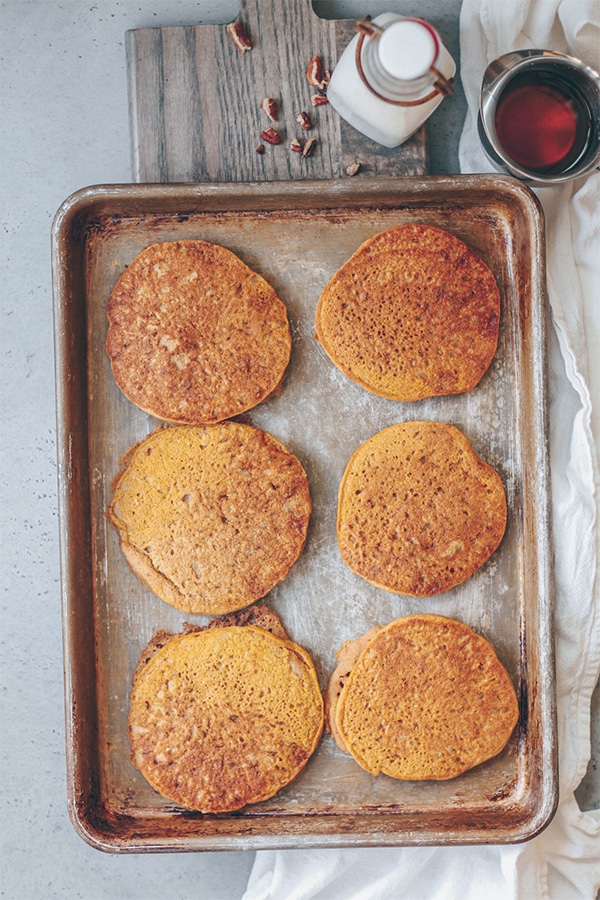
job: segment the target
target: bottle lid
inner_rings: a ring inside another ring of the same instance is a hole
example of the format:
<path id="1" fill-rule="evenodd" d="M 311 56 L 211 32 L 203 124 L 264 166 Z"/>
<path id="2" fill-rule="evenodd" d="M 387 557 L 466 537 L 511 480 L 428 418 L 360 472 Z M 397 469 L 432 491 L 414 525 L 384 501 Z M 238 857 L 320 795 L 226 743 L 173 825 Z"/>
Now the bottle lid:
<path id="1" fill-rule="evenodd" d="M 434 30 L 426 23 L 419 20 L 406 18 L 393 23 L 384 30 L 378 40 L 378 46 L 379 58 L 382 66 L 390 76 L 403 81 L 410 81 L 421 77 L 427 73 L 433 64 L 438 54 L 438 42 Z"/>

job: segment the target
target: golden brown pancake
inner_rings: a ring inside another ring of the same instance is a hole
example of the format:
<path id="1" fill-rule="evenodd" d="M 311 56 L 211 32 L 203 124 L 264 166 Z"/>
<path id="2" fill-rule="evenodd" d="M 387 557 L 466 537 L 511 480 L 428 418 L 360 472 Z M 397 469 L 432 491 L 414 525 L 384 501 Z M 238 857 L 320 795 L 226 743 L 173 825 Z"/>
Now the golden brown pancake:
<path id="1" fill-rule="evenodd" d="M 207 813 L 226 813 L 269 798 L 300 774 L 317 745 L 323 730 L 323 702 L 314 665 L 308 653 L 300 646 L 252 624 L 221 626 L 163 638 L 158 648 L 144 654 L 134 676 L 128 723 L 132 761 L 158 793 L 184 807 Z"/>
<path id="2" fill-rule="evenodd" d="M 453 235 L 439 228 L 421 224 L 411 224 L 391 228 L 368 239 L 334 275 L 323 289 L 316 311 L 316 330 L 318 339 L 333 362 L 345 375 L 377 395 L 401 401 L 412 401 L 432 396 L 463 393 L 473 388 L 487 370 L 496 350 L 500 315 L 499 291 L 491 271 L 473 250 Z"/>
<path id="3" fill-rule="evenodd" d="M 435 615 L 419 614 L 398 619 L 383 628 L 371 629 L 356 648 L 349 641 L 338 655 L 339 663 L 330 680 L 326 701 L 327 724 L 341 750 L 352 755 L 361 766 L 373 775 L 381 773 L 403 780 L 443 780 L 453 778 L 499 754 L 507 744 L 518 719 L 518 704 L 515 691 L 509 676 L 490 643 L 459 621 Z"/>
<path id="4" fill-rule="evenodd" d="M 312 509 L 307 477 L 299 461 L 268 433 L 234 421 L 212 426 L 174 426 L 160 429 L 135 446 L 123 458 L 122 467 L 113 484 L 113 497 L 107 515 L 119 533 L 121 548 L 132 570 L 159 598 L 184 611 L 199 614 L 221 614 L 240 609 L 262 597 L 285 577 L 303 550 Z"/>
<path id="5" fill-rule="evenodd" d="M 246 609 L 236 611 L 224 616 L 220 616 L 211 620 L 207 625 L 201 626 L 187 622 L 183 623 L 183 633 L 197 632 L 219 627 L 254 625 L 284 640 L 290 640 L 279 617 L 264 604 L 255 604 Z M 173 635 L 160 628 L 152 637 L 142 654 L 133 675 L 133 682 L 139 673 L 156 652 L 172 639 Z"/>
<path id="6" fill-rule="evenodd" d="M 271 286 L 227 248 L 200 240 L 184 240 L 150 245 L 135 258 L 120 277 L 108 301 L 109 328 L 106 345 L 116 383 L 127 398 L 143 410 L 162 420 L 185 424 L 213 424 L 250 409 L 269 397 L 279 387 L 291 355 L 291 338 L 286 308 Z"/>
<path id="7" fill-rule="evenodd" d="M 349 460 L 339 491 L 337 530 L 340 553 L 350 569 L 372 583 L 389 591 L 415 596 L 429 596 L 445 591 L 469 578 L 491 555 L 499 545 L 505 530 L 507 515 L 505 492 L 500 478 L 493 468 L 479 458 L 462 432 L 448 423 L 409 421 L 383 429 L 360 446 Z"/>

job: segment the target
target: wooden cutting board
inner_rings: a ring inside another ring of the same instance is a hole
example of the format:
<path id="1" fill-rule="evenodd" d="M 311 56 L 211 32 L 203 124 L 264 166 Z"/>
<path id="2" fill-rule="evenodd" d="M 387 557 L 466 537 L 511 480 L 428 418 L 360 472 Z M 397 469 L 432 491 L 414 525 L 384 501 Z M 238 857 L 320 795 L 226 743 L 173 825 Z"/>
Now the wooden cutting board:
<path id="1" fill-rule="evenodd" d="M 326 70 L 331 70 L 354 34 L 355 20 L 323 20 L 315 14 L 310 0 L 241 0 L 238 21 L 244 25 L 253 49 L 242 53 L 233 45 L 224 24 L 138 29 L 126 32 L 133 170 L 133 180 L 140 182 L 235 182 L 333 178 L 345 176 L 347 166 L 360 161 L 360 175 L 398 176 L 427 174 L 426 127 L 397 149 L 383 148 L 348 126 L 329 105 L 313 107 L 310 99 L 315 92 L 305 77 L 309 59 L 319 55 Z M 290 141 L 295 137 L 305 140 L 309 134 L 318 138 L 314 153 L 307 159 L 289 149 Z M 280 105 L 279 121 L 273 124 L 259 107 L 265 96 L 277 99 Z M 260 140 L 259 132 L 272 125 L 282 136 L 282 144 L 273 147 Z M 303 131 L 295 119 L 300 111 L 307 111 L 314 124 L 310 132 Z M 259 155 L 255 148 L 265 143 L 265 152 Z"/>

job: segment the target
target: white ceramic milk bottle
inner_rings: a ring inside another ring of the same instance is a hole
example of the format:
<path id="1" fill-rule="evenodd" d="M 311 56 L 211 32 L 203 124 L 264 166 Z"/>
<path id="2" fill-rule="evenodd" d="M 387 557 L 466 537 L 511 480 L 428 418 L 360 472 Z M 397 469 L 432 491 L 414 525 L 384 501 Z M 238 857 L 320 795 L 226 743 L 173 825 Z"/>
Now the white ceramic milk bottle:
<path id="1" fill-rule="evenodd" d="M 327 91 L 328 102 L 350 125 L 376 142 L 387 147 L 397 147 L 414 134 L 451 90 L 456 66 L 434 28 L 424 20 L 385 12 L 372 20 L 361 20 L 357 25 L 357 33 L 340 58 L 333 72 Z"/>

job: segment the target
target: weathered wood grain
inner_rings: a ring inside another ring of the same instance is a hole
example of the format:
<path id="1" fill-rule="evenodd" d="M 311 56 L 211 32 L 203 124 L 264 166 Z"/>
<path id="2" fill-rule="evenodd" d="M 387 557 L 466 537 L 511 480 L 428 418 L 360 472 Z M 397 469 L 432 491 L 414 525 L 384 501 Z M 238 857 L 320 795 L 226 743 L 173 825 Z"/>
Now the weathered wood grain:
<path id="1" fill-rule="evenodd" d="M 240 0 L 239 21 L 243 23 L 253 44 L 252 50 L 241 54 L 230 41 L 225 24 L 141 29 L 126 32 L 126 43 L 129 87 L 133 180 L 144 182 L 222 182 L 333 178 L 343 176 L 348 165 L 360 161 L 362 175 L 423 175 L 426 171 L 426 131 L 423 127 L 408 143 L 391 150 L 379 146 L 352 129 L 327 105 L 312 107 L 313 90 L 306 79 L 306 66 L 311 57 L 320 56 L 326 69 L 332 69 L 354 32 L 353 20 L 324 20 L 314 14 L 310 0 Z M 275 97 L 280 103 L 280 120 L 273 125 L 283 138 L 280 146 L 265 145 L 265 153 L 256 153 L 261 130 L 272 125 L 259 105 L 265 96 Z M 315 125 L 310 133 L 318 139 L 315 152 L 307 159 L 289 149 L 293 137 L 304 140 L 308 134 L 295 122 L 299 111 L 307 111 Z"/>

